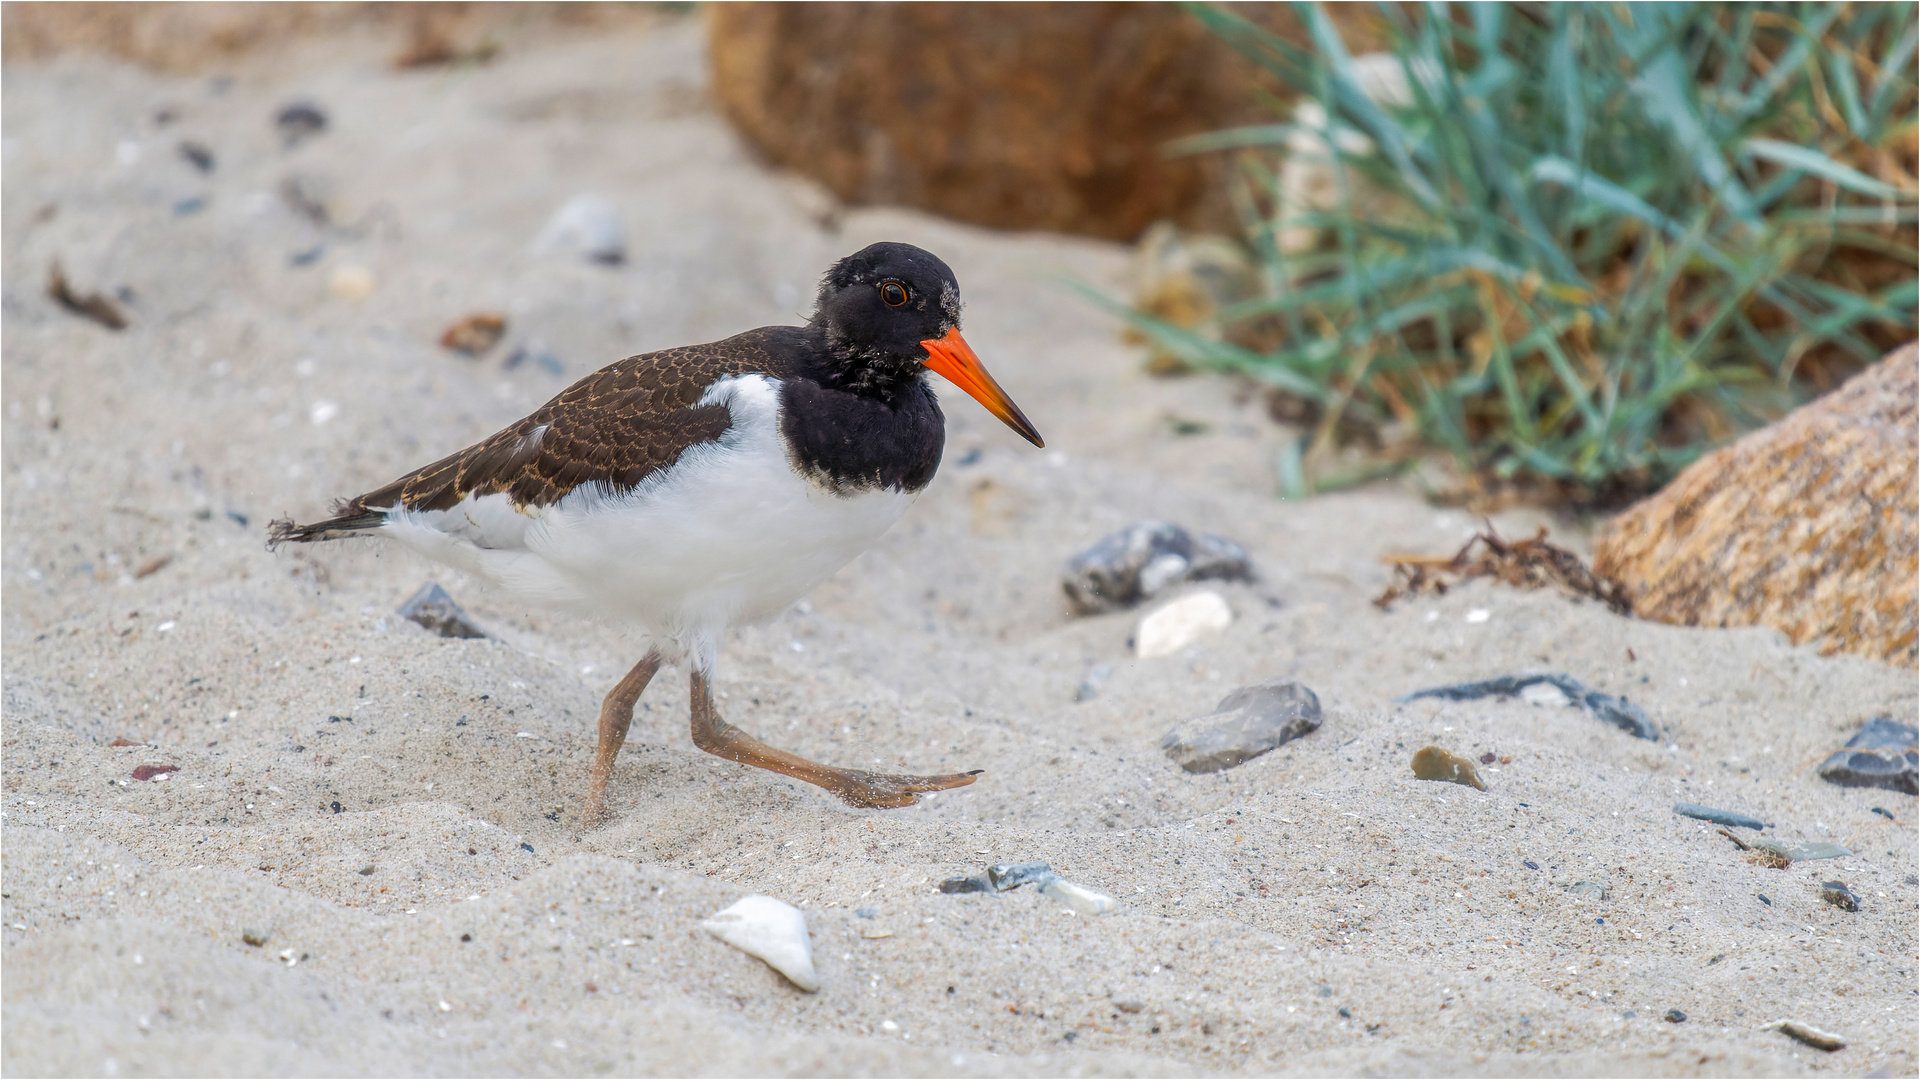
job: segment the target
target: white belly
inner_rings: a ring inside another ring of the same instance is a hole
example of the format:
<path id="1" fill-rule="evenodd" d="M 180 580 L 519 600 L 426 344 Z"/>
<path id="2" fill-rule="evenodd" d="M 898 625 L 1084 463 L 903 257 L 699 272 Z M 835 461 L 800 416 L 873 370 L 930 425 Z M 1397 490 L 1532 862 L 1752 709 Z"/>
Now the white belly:
<path id="1" fill-rule="evenodd" d="M 765 376 L 727 379 L 710 389 L 700 404 L 725 404 L 733 423 L 719 441 L 688 448 L 674 465 L 627 492 L 616 494 L 599 485 L 582 485 L 551 506 L 516 512 L 505 495 L 471 497 L 450 511 L 396 512 L 382 531 L 432 559 L 471 572 L 521 601 L 630 619 L 709 662 L 724 627 L 766 618 L 799 598 L 874 543 L 912 504 L 915 494 L 884 490 L 841 497 L 795 474 L 778 430 L 778 386 Z"/>

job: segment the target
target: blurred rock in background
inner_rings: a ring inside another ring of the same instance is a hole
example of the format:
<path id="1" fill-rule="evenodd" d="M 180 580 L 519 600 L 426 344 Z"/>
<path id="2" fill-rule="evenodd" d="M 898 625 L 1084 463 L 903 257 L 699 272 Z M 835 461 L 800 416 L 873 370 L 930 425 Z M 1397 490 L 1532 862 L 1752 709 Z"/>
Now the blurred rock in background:
<path id="1" fill-rule="evenodd" d="M 1594 572 L 1626 585 L 1638 616 L 1667 623 L 1702 626 L 1769 625 L 1828 654 L 1841 651 L 1912 666 L 1920 620 L 1914 589 L 1920 566 L 1916 478 L 1920 471 L 1920 435 L 1916 435 L 1916 400 L 1920 398 L 1920 351 L 1909 343 L 1835 391 L 1693 464 L 1663 490 L 1613 520 L 1595 544 Z"/>
<path id="2" fill-rule="evenodd" d="M 727 116 L 769 159 L 819 181 L 850 204 L 907 204 L 967 222 L 998 228 L 1053 230 L 1130 241 L 1158 219 L 1235 235 L 1240 224 L 1227 201 L 1221 156 L 1169 159 L 1163 146 L 1174 139 L 1271 117 L 1251 88 L 1267 83 L 1254 67 L 1178 7 L 1160 3 L 836 4 L 730 3 L 709 8 L 714 89 Z M 1371 6 L 1337 5 L 1331 10 L 1351 48 L 1378 48 L 1383 28 Z M 1296 42 L 1305 38 L 1281 4 L 1236 4 L 1235 11 Z"/>

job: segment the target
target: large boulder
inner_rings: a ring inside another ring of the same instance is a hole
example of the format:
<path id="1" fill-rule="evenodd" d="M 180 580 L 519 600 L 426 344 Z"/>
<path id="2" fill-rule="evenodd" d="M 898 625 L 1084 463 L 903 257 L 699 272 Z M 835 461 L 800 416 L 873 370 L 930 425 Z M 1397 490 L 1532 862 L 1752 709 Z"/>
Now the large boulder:
<path id="1" fill-rule="evenodd" d="M 1662 491 L 1612 520 L 1595 545 L 1594 571 L 1625 586 L 1639 617 L 1668 623 L 1705 626 L 1769 625 L 1826 653 L 1847 652 L 1907 665 L 1915 663 L 1920 624 L 1915 588 L 1920 572 L 1920 502 L 1915 493 L 1920 447 L 1916 416 L 1920 392 L 1920 352 L 1910 343 L 1821 399 L 1695 463 Z"/>
<path id="2" fill-rule="evenodd" d="M 1237 124 L 1278 119 L 1255 98 L 1260 72 L 1177 6 L 1157 3 L 830 3 L 720 3 L 709 7 L 714 89 L 728 118 L 770 159 L 821 182 L 845 202 L 908 204 L 971 223 L 1003 228 L 1049 229 L 1131 241 L 1156 219 L 1236 232 L 1218 157 L 1168 159 L 1163 150 L 1168 140 Z M 1379 46 L 1385 26 L 1370 5 L 1334 5 L 1333 16 L 1355 52 Z M 1232 10 L 1298 42 L 1304 39 L 1292 15 L 1279 4 L 1245 4 Z"/>

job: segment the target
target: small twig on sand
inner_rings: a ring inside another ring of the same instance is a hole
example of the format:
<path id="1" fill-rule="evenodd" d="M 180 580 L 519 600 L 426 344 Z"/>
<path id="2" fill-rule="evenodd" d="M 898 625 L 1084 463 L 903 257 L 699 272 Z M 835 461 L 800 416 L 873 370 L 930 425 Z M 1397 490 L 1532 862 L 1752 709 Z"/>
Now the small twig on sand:
<path id="1" fill-rule="evenodd" d="M 1533 589 L 1551 586 L 1568 595 L 1600 600 L 1617 614 L 1629 615 L 1632 608 L 1623 588 L 1616 582 L 1596 576 L 1576 554 L 1547 542 L 1548 529 L 1543 526 L 1533 538 L 1508 543 L 1487 523 L 1484 531 L 1477 534 L 1453 556 L 1388 556 L 1386 561 L 1393 566 L 1397 579 L 1373 603 L 1384 610 L 1403 597 L 1431 593 L 1441 596 L 1452 586 L 1474 578 L 1487 577 L 1515 587 Z"/>

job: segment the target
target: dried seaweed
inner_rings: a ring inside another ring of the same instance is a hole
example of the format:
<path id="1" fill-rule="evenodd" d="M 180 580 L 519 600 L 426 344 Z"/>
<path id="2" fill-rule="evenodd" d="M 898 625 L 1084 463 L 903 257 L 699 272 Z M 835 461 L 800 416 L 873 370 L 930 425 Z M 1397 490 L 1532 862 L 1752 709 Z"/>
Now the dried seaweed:
<path id="1" fill-rule="evenodd" d="M 1485 577 L 1519 588 L 1533 589 L 1552 587 L 1568 595 L 1598 600 L 1620 615 L 1631 615 L 1631 605 L 1621 584 L 1595 575 L 1576 554 L 1547 542 L 1548 529 L 1543 526 L 1533 538 L 1510 542 L 1500 537 L 1490 524 L 1452 556 L 1388 556 L 1386 561 L 1394 567 L 1396 579 L 1373 603 L 1385 611 L 1402 598 L 1424 594 L 1444 595 L 1449 588 L 1467 580 Z"/>

